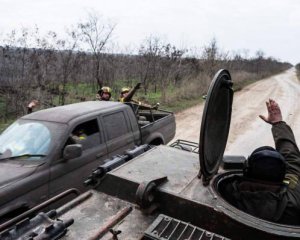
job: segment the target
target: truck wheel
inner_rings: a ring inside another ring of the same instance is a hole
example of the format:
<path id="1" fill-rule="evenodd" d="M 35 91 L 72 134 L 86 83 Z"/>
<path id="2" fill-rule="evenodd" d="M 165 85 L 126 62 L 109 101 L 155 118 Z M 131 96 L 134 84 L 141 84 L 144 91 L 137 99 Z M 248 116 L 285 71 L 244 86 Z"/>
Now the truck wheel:
<path id="1" fill-rule="evenodd" d="M 150 142 L 150 145 L 154 145 L 157 146 L 163 144 L 163 143 L 162 139 L 158 138 L 153 140 Z"/>

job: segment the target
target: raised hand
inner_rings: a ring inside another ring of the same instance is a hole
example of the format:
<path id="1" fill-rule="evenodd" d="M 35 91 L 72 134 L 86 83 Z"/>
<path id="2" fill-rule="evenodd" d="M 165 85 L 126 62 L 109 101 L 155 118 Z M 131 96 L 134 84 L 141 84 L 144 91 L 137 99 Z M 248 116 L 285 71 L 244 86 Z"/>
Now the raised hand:
<path id="1" fill-rule="evenodd" d="M 38 100 L 33 100 L 28 104 L 28 108 L 32 108 L 36 107 L 39 103 Z"/>
<path id="2" fill-rule="evenodd" d="M 262 115 L 259 115 L 260 118 L 266 122 L 270 124 L 273 124 L 282 121 L 282 116 L 280 108 L 277 102 L 272 99 L 268 99 L 270 100 L 266 102 L 266 103 L 268 114 L 268 116 L 266 117 Z"/>

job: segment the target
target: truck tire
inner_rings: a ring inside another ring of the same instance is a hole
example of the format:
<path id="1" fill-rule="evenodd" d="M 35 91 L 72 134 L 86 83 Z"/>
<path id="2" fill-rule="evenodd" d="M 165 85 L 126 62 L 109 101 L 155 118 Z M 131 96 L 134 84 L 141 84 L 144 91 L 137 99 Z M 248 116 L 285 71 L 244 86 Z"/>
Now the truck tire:
<path id="1" fill-rule="evenodd" d="M 164 144 L 162 139 L 158 138 L 155 139 L 150 142 L 150 145 L 158 146 L 159 145 Z"/>

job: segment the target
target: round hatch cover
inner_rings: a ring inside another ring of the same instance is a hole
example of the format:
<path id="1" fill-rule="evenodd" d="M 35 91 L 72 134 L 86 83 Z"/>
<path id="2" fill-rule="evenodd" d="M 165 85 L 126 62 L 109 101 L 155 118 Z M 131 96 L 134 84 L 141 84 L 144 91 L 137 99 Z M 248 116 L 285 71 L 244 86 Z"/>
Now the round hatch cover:
<path id="1" fill-rule="evenodd" d="M 217 172 L 224 153 L 227 141 L 231 118 L 231 114 L 233 95 L 232 85 L 233 85 L 230 74 L 227 70 L 222 69 L 215 75 L 210 85 L 203 112 L 200 133 L 199 149 L 200 171 L 199 175 L 202 176 L 203 184 L 208 185 L 210 180 Z"/>

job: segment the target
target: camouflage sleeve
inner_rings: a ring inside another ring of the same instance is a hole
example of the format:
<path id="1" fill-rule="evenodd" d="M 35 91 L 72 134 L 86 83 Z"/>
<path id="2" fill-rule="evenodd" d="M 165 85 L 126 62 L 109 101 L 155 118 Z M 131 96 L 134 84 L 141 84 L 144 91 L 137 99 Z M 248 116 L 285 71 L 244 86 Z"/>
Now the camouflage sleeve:
<path id="1" fill-rule="evenodd" d="M 131 101 L 133 96 L 135 93 L 140 87 L 141 83 L 137 83 L 135 87 L 131 89 L 126 97 L 124 97 L 124 102 L 129 102 Z"/>
<path id="2" fill-rule="evenodd" d="M 294 174 L 298 176 L 300 176 L 300 153 L 296 143 L 294 135 L 290 127 L 284 122 L 280 122 L 272 126 L 273 139 L 274 138 L 276 149 L 283 155 L 287 162 L 288 163 L 287 174 Z"/>

